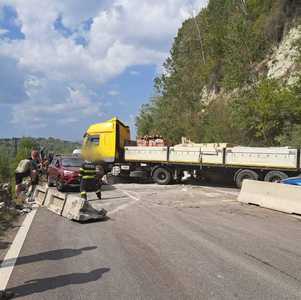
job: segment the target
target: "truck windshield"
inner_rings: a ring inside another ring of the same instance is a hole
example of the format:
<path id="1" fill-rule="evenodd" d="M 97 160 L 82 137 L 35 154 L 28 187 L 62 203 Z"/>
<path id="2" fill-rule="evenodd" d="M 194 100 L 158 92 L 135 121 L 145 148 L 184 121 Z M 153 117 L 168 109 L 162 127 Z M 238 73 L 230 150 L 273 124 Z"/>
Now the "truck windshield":
<path id="1" fill-rule="evenodd" d="M 100 136 L 98 135 L 86 135 L 84 138 L 84 146 L 91 146 L 89 145 L 95 146 L 99 145 L 100 141 Z"/>
<path id="2" fill-rule="evenodd" d="M 62 165 L 65 167 L 81 167 L 81 166 L 83 162 L 81 159 L 73 158 L 65 158 L 63 159 L 62 160 Z"/>

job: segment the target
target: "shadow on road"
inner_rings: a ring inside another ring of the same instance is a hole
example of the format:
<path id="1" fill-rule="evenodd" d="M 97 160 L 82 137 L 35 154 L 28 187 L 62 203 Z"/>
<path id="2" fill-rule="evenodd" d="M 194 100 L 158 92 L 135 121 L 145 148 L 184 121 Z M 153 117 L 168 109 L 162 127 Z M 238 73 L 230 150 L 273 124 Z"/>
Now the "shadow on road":
<path id="1" fill-rule="evenodd" d="M 4 241 L 0 240 L 0 250 L 7 249 L 8 247 L 11 243 L 9 242 Z"/>
<path id="2" fill-rule="evenodd" d="M 70 249 L 68 248 L 49 251 L 31 255 L 27 256 L 19 257 L 17 260 L 16 265 L 20 265 L 41 261 L 50 260 L 48 261 L 55 260 L 59 260 L 76 256 L 80 255 L 84 252 L 87 251 L 91 251 L 97 249 L 96 245 L 91 247 L 86 247 L 78 249 Z M 11 267 L 14 263 L 14 259 L 7 259 L 9 260 L 4 260 L 2 264 L 2 268 Z"/>
<path id="3" fill-rule="evenodd" d="M 74 273 L 45 278 L 39 279 L 35 279 L 28 281 L 26 281 L 23 285 L 12 288 L 7 290 L 15 294 L 14 298 L 25 297 L 36 293 L 40 293 L 70 285 L 84 284 L 87 283 L 99 280 L 103 275 L 105 273 L 109 272 L 111 268 L 99 268 L 101 269 L 96 269 L 90 272 L 84 273 Z"/>

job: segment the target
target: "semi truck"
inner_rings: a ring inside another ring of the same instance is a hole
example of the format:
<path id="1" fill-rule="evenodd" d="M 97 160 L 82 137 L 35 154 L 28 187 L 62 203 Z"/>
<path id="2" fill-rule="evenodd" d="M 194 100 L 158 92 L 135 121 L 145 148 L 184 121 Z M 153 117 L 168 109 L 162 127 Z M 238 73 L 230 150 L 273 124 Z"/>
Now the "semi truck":
<path id="1" fill-rule="evenodd" d="M 92 159 L 97 163 L 105 164 L 107 172 L 110 172 L 111 176 L 127 178 L 150 178 L 159 185 L 167 185 L 176 181 L 180 181 L 184 173 L 195 177 L 208 179 L 223 178 L 232 181 L 239 189 L 245 179 L 273 182 L 280 181 L 288 177 L 300 175 L 300 149 L 288 147 L 255 147 L 235 146 L 224 143 L 199 144 L 190 142 L 173 146 L 163 146 L 157 147 L 139 146 L 131 140 L 129 127 L 116 118 L 105 122 L 91 125 L 85 133 L 82 150 L 82 157 Z"/>

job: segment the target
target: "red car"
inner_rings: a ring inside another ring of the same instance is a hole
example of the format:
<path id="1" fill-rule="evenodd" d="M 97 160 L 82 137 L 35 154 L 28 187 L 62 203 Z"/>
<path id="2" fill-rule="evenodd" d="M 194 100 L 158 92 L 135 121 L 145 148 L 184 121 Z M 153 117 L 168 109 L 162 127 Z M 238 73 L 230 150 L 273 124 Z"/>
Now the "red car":
<path id="1" fill-rule="evenodd" d="M 83 161 L 79 158 L 74 156 L 56 156 L 51 163 L 48 168 L 47 175 L 48 186 L 52 186 L 56 185 L 58 191 L 63 191 L 69 188 L 78 188 L 80 183 L 79 171 Z"/>

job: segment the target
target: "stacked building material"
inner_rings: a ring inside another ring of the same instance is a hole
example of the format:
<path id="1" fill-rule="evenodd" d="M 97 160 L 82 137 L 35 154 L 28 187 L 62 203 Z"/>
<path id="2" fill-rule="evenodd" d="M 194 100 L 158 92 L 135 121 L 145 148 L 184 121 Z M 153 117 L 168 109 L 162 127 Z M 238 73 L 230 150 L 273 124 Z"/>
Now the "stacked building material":
<path id="1" fill-rule="evenodd" d="M 156 135 L 150 136 L 147 135 L 143 137 L 138 137 L 137 140 L 137 145 L 140 146 L 147 147 L 145 146 L 152 147 L 160 147 L 167 146 L 168 143 L 167 142 L 163 137 L 159 135 Z"/>

